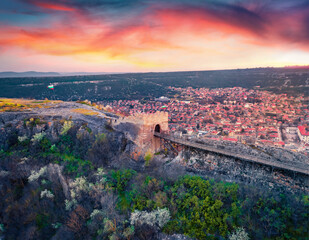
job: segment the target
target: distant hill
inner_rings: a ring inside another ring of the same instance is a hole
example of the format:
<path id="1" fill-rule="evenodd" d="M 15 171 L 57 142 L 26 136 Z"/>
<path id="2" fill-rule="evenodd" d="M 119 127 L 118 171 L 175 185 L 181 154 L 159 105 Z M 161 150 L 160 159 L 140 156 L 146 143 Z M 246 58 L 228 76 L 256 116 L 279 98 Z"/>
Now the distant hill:
<path id="1" fill-rule="evenodd" d="M 95 102 L 107 100 L 119 100 L 128 99 L 132 100 L 141 99 L 153 99 L 162 96 L 173 98 L 176 93 L 170 87 L 184 88 L 188 87 L 199 88 L 220 88 L 241 87 L 249 89 L 256 89 L 269 91 L 275 93 L 284 93 L 295 96 L 302 94 L 309 97 L 309 69 L 289 68 L 255 68 L 253 69 L 219 70 L 207 71 L 173 72 L 126 73 L 118 74 L 106 74 L 91 73 L 91 75 L 85 75 L 81 72 L 70 75 L 63 75 L 69 73 L 62 73 L 52 76 L 44 75 L 46 76 L 20 77 L 4 77 L 0 78 L 0 97 L 21 98 L 46 99 L 72 101 L 88 99 Z M 49 83 L 54 85 L 54 91 L 48 88 Z M 43 73 L 46 74 L 57 74 L 57 73 Z"/>
<path id="2" fill-rule="evenodd" d="M 61 74 L 57 72 L 38 72 L 34 71 L 20 72 L 16 72 L 8 71 L 6 72 L 0 72 L 0 78 L 17 77 L 46 77 L 57 76 L 61 76 Z"/>
<path id="3" fill-rule="evenodd" d="M 60 74 L 63 76 L 85 76 L 92 75 L 90 76 L 98 75 L 113 74 L 117 74 L 117 72 L 61 72 Z"/>
<path id="4" fill-rule="evenodd" d="M 287 66 L 284 68 L 291 69 L 307 69 L 308 70 L 309 69 L 309 65 L 305 65 L 307 66 Z"/>
<path id="5" fill-rule="evenodd" d="M 78 76 L 97 75 L 112 74 L 116 74 L 113 72 L 60 72 L 62 73 L 54 72 L 38 72 L 34 71 L 20 72 L 7 71 L 5 72 L 0 72 L 0 78 L 4 78 L 31 77 L 47 77 L 74 76 Z"/>

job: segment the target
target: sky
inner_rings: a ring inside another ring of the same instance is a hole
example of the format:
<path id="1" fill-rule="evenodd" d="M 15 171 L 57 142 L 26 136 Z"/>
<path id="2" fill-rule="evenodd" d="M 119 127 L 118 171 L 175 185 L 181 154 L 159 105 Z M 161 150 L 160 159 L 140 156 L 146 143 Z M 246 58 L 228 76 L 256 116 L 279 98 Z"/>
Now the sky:
<path id="1" fill-rule="evenodd" d="M 265 67 L 279 67 L 297 65 L 309 65 L 309 0 L 146 0 L 0 0 L 0 71 L 28 71 L 89 72 L 134 72 L 202 70 Z"/>

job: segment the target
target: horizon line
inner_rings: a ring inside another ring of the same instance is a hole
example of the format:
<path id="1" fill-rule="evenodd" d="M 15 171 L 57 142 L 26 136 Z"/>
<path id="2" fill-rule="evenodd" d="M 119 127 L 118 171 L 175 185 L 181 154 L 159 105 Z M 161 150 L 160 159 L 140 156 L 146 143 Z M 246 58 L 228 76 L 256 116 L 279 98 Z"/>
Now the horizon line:
<path id="1" fill-rule="evenodd" d="M 264 67 L 254 67 L 234 68 L 230 68 L 220 69 L 222 68 L 216 69 L 209 69 L 189 70 L 180 70 L 160 71 L 150 71 L 134 72 L 136 71 L 128 72 L 107 72 L 109 71 L 103 72 L 105 71 L 99 72 L 82 71 L 78 72 L 71 72 L 51 71 L 42 71 L 34 70 L 18 71 L 14 71 L 8 70 L 0 71 L 0 73 L 15 73 L 19 74 L 26 73 L 32 73 L 30 72 L 37 73 L 56 73 L 61 75 L 62 74 L 81 74 L 79 75 L 88 74 L 126 74 L 137 73 L 135 74 L 142 73 L 159 73 L 180 72 L 192 72 L 213 71 L 219 71 L 238 70 L 259 69 L 269 69 L 274 68 L 272 69 L 289 68 L 309 68 L 309 64 L 307 65 L 290 65 L 279 67 L 270 66 Z"/>

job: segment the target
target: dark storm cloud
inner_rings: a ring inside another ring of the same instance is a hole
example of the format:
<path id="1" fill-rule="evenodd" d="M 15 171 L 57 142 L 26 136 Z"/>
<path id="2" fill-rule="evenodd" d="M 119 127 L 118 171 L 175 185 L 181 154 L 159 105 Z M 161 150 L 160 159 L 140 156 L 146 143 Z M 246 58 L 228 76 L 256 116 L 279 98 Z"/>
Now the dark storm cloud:
<path id="1" fill-rule="evenodd" d="M 259 13 L 249 10 L 241 5 L 231 4 L 223 2 L 206 2 L 202 3 L 198 6 L 192 5 L 188 1 L 184 1 L 186 5 L 182 7 L 185 11 L 189 11 L 194 8 L 204 12 L 206 16 L 211 16 L 217 19 L 239 27 L 254 32 L 258 34 L 262 34 L 265 29 L 266 22 L 260 15 Z"/>

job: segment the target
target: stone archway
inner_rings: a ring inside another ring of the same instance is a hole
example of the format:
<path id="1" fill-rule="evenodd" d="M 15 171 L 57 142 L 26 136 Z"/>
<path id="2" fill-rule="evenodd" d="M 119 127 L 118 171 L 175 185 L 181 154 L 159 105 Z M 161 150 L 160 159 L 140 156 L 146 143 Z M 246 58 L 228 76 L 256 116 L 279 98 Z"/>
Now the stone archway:
<path id="1" fill-rule="evenodd" d="M 155 127 L 154 132 L 156 133 L 160 133 L 161 132 L 161 128 L 159 124 L 158 123 Z"/>

